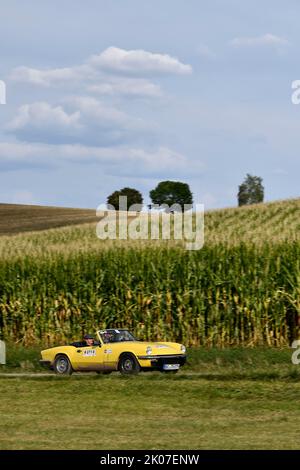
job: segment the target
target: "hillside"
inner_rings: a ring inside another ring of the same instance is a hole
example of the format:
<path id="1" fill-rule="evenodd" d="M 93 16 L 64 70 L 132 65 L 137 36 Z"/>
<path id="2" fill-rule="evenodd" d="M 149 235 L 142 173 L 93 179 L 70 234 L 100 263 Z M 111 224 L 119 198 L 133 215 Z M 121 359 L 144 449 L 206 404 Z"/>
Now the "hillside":
<path id="1" fill-rule="evenodd" d="M 290 344 L 292 339 L 299 336 L 300 318 L 299 296 L 300 292 L 300 273 L 299 269 L 300 249 L 300 199 L 234 209 L 227 209 L 207 212 L 205 219 L 205 243 L 203 249 L 189 252 L 181 248 L 181 241 L 101 241 L 96 237 L 95 222 L 0 237 L 0 333 L 6 340 L 21 342 L 27 345 L 42 342 L 50 345 L 80 337 L 83 330 L 92 331 L 95 325 L 107 326 L 112 325 L 129 327 L 141 338 L 154 338 L 180 341 L 193 346 L 269 345 L 281 346 Z M 78 223 L 79 218 L 72 218 L 78 212 L 70 210 L 60 223 Z M 42 220 L 49 225 L 51 221 L 46 219 L 47 208 L 43 219 L 43 208 L 39 208 Z M 34 211 L 30 206 L 28 214 L 35 222 Z M 52 215 L 64 213 L 54 207 Z"/>
<path id="2" fill-rule="evenodd" d="M 16 255 L 16 251 L 24 252 L 33 249 L 35 254 L 44 250 L 69 252 L 97 249 L 101 247 L 125 243 L 116 241 L 102 242 L 95 235 L 96 224 L 99 220 L 92 209 L 77 209 L 50 207 L 0 204 L 0 256 L 8 255 L 11 246 L 11 253 Z M 219 244 L 236 245 L 241 242 L 259 245 L 267 242 L 272 243 L 287 241 L 298 240 L 300 233 L 300 198 L 242 207 L 207 211 L 205 215 L 205 245 L 214 245 Z M 134 242 L 124 242 L 128 245 L 138 243 Z M 16 235 L 13 237 L 7 237 L 2 235 Z"/>
<path id="3" fill-rule="evenodd" d="M 241 242 L 260 244 L 267 242 L 277 242 L 299 240 L 300 230 L 300 198 L 260 204 L 212 211 L 207 212 L 205 218 L 205 236 L 206 242 L 215 244 L 224 243 L 236 244 Z"/>
<path id="4" fill-rule="evenodd" d="M 15 234 L 23 232 L 44 230 L 65 226 L 93 222 L 97 220 L 95 213 L 95 210 L 87 209 L 78 209 L 58 207 L 51 207 L 30 205 L 8 204 L 0 204 L 0 235 L 6 235 Z"/>

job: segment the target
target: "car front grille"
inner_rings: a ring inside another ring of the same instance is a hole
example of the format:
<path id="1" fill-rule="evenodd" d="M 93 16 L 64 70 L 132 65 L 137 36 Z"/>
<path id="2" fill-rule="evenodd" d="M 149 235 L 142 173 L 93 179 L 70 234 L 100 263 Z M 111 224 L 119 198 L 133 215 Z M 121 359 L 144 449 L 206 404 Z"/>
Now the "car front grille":
<path id="1" fill-rule="evenodd" d="M 148 355 L 146 356 L 139 356 L 138 359 L 145 360 L 150 360 L 153 367 L 157 367 L 159 368 L 163 366 L 165 364 L 175 364 L 184 365 L 186 361 L 186 356 L 184 355 Z"/>

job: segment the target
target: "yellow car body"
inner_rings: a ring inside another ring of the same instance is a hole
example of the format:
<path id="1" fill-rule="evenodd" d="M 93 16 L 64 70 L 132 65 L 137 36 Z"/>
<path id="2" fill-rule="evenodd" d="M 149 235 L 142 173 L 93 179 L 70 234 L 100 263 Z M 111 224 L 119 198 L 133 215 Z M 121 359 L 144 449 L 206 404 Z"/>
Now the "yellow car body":
<path id="1" fill-rule="evenodd" d="M 140 341 L 135 339 L 128 330 L 122 329 L 107 329 L 97 331 L 97 340 L 96 344 L 89 346 L 76 343 L 69 345 L 50 348 L 41 352 L 42 359 L 40 362 L 60 375 L 69 375 L 74 371 L 95 371 L 99 373 L 109 373 L 113 371 L 119 371 L 123 374 L 132 374 L 137 373 L 141 370 L 158 370 L 168 372 L 170 371 L 175 372 L 186 362 L 186 349 L 182 344 L 171 342 L 156 342 Z"/>

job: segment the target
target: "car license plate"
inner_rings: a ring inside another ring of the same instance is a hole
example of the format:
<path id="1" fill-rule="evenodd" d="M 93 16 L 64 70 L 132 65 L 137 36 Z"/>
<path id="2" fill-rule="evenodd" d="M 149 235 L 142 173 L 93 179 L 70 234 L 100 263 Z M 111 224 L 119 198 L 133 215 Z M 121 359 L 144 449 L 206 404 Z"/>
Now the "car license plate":
<path id="1" fill-rule="evenodd" d="M 164 364 L 163 367 L 164 370 L 178 370 L 180 366 L 179 364 Z"/>

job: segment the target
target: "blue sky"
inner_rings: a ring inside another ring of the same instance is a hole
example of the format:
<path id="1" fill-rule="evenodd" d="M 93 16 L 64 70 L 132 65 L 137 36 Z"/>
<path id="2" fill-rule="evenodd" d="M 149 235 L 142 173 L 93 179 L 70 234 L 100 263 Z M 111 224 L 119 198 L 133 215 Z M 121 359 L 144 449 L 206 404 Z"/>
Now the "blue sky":
<path id="1" fill-rule="evenodd" d="M 300 5 L 298 1 L 216 0 L 205 1 L 153 0 L 88 0 L 84 2 L 75 0 L 28 1 L 2 0 L 0 10 L 1 23 L 0 34 L 1 53 L 0 79 L 5 81 L 7 89 L 7 105 L 0 105 L 0 169 L 1 173 L 0 202 L 8 202 L 96 208 L 114 190 L 129 186 L 139 189 L 148 203 L 148 193 L 160 181 L 166 179 L 185 181 L 190 185 L 196 203 L 205 203 L 206 209 L 235 206 L 238 187 L 248 172 L 262 177 L 265 185 L 265 199 L 269 201 L 299 196 L 298 175 L 300 171 L 299 144 L 300 106 L 291 104 L 292 82 L 300 78 L 298 59 L 300 39 L 299 25 Z"/>

